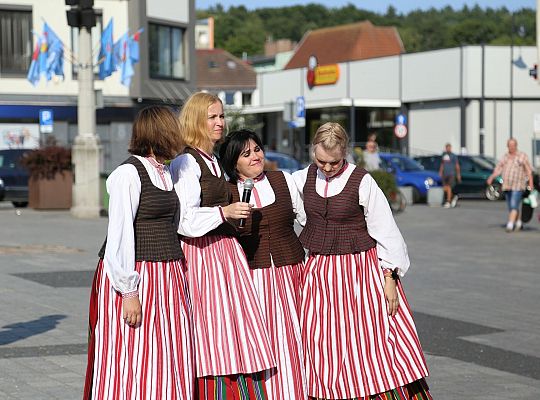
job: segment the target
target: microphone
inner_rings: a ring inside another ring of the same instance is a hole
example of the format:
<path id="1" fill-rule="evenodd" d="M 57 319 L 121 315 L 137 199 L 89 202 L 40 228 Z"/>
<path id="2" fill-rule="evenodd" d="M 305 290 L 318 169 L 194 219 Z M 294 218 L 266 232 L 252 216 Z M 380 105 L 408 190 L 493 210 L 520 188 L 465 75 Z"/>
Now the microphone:
<path id="1" fill-rule="evenodd" d="M 244 189 L 241 202 L 249 203 L 251 195 L 251 192 L 254 186 L 254 181 L 251 179 L 246 179 L 244 182 Z M 241 218 L 239 222 L 239 228 L 244 228 L 245 224 L 245 218 Z"/>

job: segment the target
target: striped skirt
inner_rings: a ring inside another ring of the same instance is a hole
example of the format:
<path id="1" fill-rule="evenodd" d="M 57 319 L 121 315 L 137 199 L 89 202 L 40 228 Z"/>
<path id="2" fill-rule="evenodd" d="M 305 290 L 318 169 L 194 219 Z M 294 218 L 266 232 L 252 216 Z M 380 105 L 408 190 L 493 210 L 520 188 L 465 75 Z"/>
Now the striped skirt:
<path id="1" fill-rule="evenodd" d="M 395 317 L 388 316 L 384 290 L 384 278 L 378 262 L 376 248 L 363 253 L 343 255 L 311 255 L 306 264 L 303 278 L 301 322 L 308 390 L 309 395 L 316 398 L 333 399 L 347 399 L 368 397 L 407 385 L 428 375 L 428 371 L 409 306 L 400 282 L 397 286 L 400 306 Z"/>
<path id="2" fill-rule="evenodd" d="M 251 270 L 254 283 L 269 331 L 270 338 L 276 359 L 277 369 L 265 371 L 265 383 L 269 400 L 303 400 L 307 399 L 305 376 L 302 351 L 302 343 L 298 313 L 300 304 L 300 288 L 303 263 L 294 265 L 256 269 Z"/>
<path id="3" fill-rule="evenodd" d="M 196 377 L 248 374 L 274 368 L 276 364 L 265 320 L 261 310 L 245 256 L 239 243 L 234 238 L 218 235 L 195 238 L 184 238 L 182 245 L 188 267 L 188 283 L 193 306 L 196 360 Z"/>
<path id="4" fill-rule="evenodd" d="M 194 391 L 194 371 L 192 315 L 185 274 L 185 266 L 182 261 L 160 262 L 137 262 L 136 271 L 140 273 L 139 298 L 142 308 L 141 326 L 133 328 L 123 322 L 122 297 L 112 286 L 103 266 L 103 261 L 99 261 L 91 291 L 90 311 L 89 352 L 84 399 L 192 399 Z"/>

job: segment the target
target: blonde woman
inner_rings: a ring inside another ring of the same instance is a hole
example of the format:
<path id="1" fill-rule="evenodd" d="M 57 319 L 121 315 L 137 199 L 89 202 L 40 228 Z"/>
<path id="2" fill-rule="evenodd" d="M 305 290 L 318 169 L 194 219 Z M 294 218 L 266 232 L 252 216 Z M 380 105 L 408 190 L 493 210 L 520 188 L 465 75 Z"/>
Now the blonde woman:
<path id="1" fill-rule="evenodd" d="M 348 135 L 338 123 L 326 123 L 317 130 L 312 143 L 313 164 L 293 174 L 297 187 L 302 194 L 307 220 L 300 237 L 302 244 L 309 251 L 303 278 L 301 314 L 301 325 L 309 396 L 320 399 L 391 399 L 396 400 L 431 399 L 425 379 L 428 372 L 413 320 L 399 278 L 403 276 L 409 267 L 407 249 L 384 195 L 367 171 L 347 162 Z"/>
<path id="2" fill-rule="evenodd" d="M 260 308 L 246 258 L 235 236 L 236 232 L 231 222 L 248 217 L 250 213 L 250 204 L 239 202 L 231 203 L 231 191 L 219 162 L 213 153 L 214 146 L 221 140 L 225 126 L 223 106 L 219 98 L 211 94 L 199 92 L 191 96 L 183 106 L 180 117 L 181 131 L 187 147 L 185 153 L 174 160 L 171 165 L 174 180 L 181 204 L 181 216 L 179 230 L 188 268 L 188 282 L 193 305 L 195 336 L 197 387 L 196 399 L 265 399 L 264 371 L 275 367 L 274 357 L 262 312 Z"/>

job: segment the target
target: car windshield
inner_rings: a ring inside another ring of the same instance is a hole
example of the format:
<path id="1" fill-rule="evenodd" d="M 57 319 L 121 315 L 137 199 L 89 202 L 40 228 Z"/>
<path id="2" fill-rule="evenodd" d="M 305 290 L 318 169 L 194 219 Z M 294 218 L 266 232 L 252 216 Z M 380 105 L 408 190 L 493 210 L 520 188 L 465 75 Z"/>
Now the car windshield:
<path id="1" fill-rule="evenodd" d="M 17 152 L 4 152 L 0 153 L 0 168 L 8 168 L 13 169 L 17 167 L 18 161 L 21 155 L 21 153 Z"/>
<path id="2" fill-rule="evenodd" d="M 471 157 L 474 161 L 474 162 L 482 168 L 489 170 L 490 170 L 494 168 L 494 164 L 491 163 L 486 159 L 479 156 L 473 156 Z"/>
<path id="3" fill-rule="evenodd" d="M 417 162 L 411 159 L 403 157 L 392 157 L 391 159 L 391 163 L 397 166 L 400 170 L 409 172 L 412 171 L 419 171 L 423 170 L 423 167 Z"/>

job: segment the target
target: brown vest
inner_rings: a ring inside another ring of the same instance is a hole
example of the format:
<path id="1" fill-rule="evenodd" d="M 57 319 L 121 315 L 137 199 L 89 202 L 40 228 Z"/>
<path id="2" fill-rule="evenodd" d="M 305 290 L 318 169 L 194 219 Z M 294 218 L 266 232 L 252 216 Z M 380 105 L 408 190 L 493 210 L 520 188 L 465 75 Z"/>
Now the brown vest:
<path id="1" fill-rule="evenodd" d="M 360 168 L 355 168 L 344 188 L 340 193 L 334 196 L 325 198 L 319 195 L 316 191 L 317 166 L 313 163 L 308 170 L 307 179 L 303 189 L 304 201 L 304 206 L 307 218 L 306 225 L 300 236 L 300 240 L 305 247 L 314 253 L 327 255 L 334 254 L 347 254 L 363 252 L 376 246 L 376 241 L 369 236 L 364 215 L 364 209 L 359 204 L 359 196 L 358 191 L 361 180 L 367 171 Z"/>
<path id="2" fill-rule="evenodd" d="M 281 171 L 267 171 L 266 176 L 275 194 L 275 203 L 259 209 L 254 209 L 250 216 L 246 220 L 245 228 L 239 228 L 239 239 L 248 260 L 250 268 L 266 268 L 272 266 L 272 259 L 276 267 L 300 263 L 304 258 L 305 252 L 294 230 L 295 215 L 293 209 L 290 192 L 285 177 Z M 230 183 L 234 201 L 241 201 L 236 184 Z"/>
<path id="3" fill-rule="evenodd" d="M 142 162 L 133 155 L 122 164 L 131 164 L 136 167 L 141 181 L 141 190 L 138 209 L 134 220 L 135 246 L 135 260 L 140 261 L 158 261 L 175 260 L 183 258 L 183 253 L 181 249 L 178 235 L 179 211 L 179 201 L 175 190 L 166 191 L 154 186 Z M 104 257 L 107 240 L 106 238 L 99 254 L 100 259 Z"/>
<path id="4" fill-rule="evenodd" d="M 191 154 L 199 165 L 201 172 L 201 178 L 199 179 L 201 190 L 201 198 L 200 207 L 207 207 L 226 206 L 230 204 L 232 199 L 230 187 L 225 178 L 224 172 L 220 164 L 217 163 L 221 173 L 220 177 L 215 176 L 210 170 L 207 164 L 197 150 L 189 147 L 185 149 L 185 153 Z M 235 228 L 229 222 L 224 222 L 219 226 L 205 235 L 205 236 L 214 235 L 223 235 L 232 236 L 236 234 Z"/>

